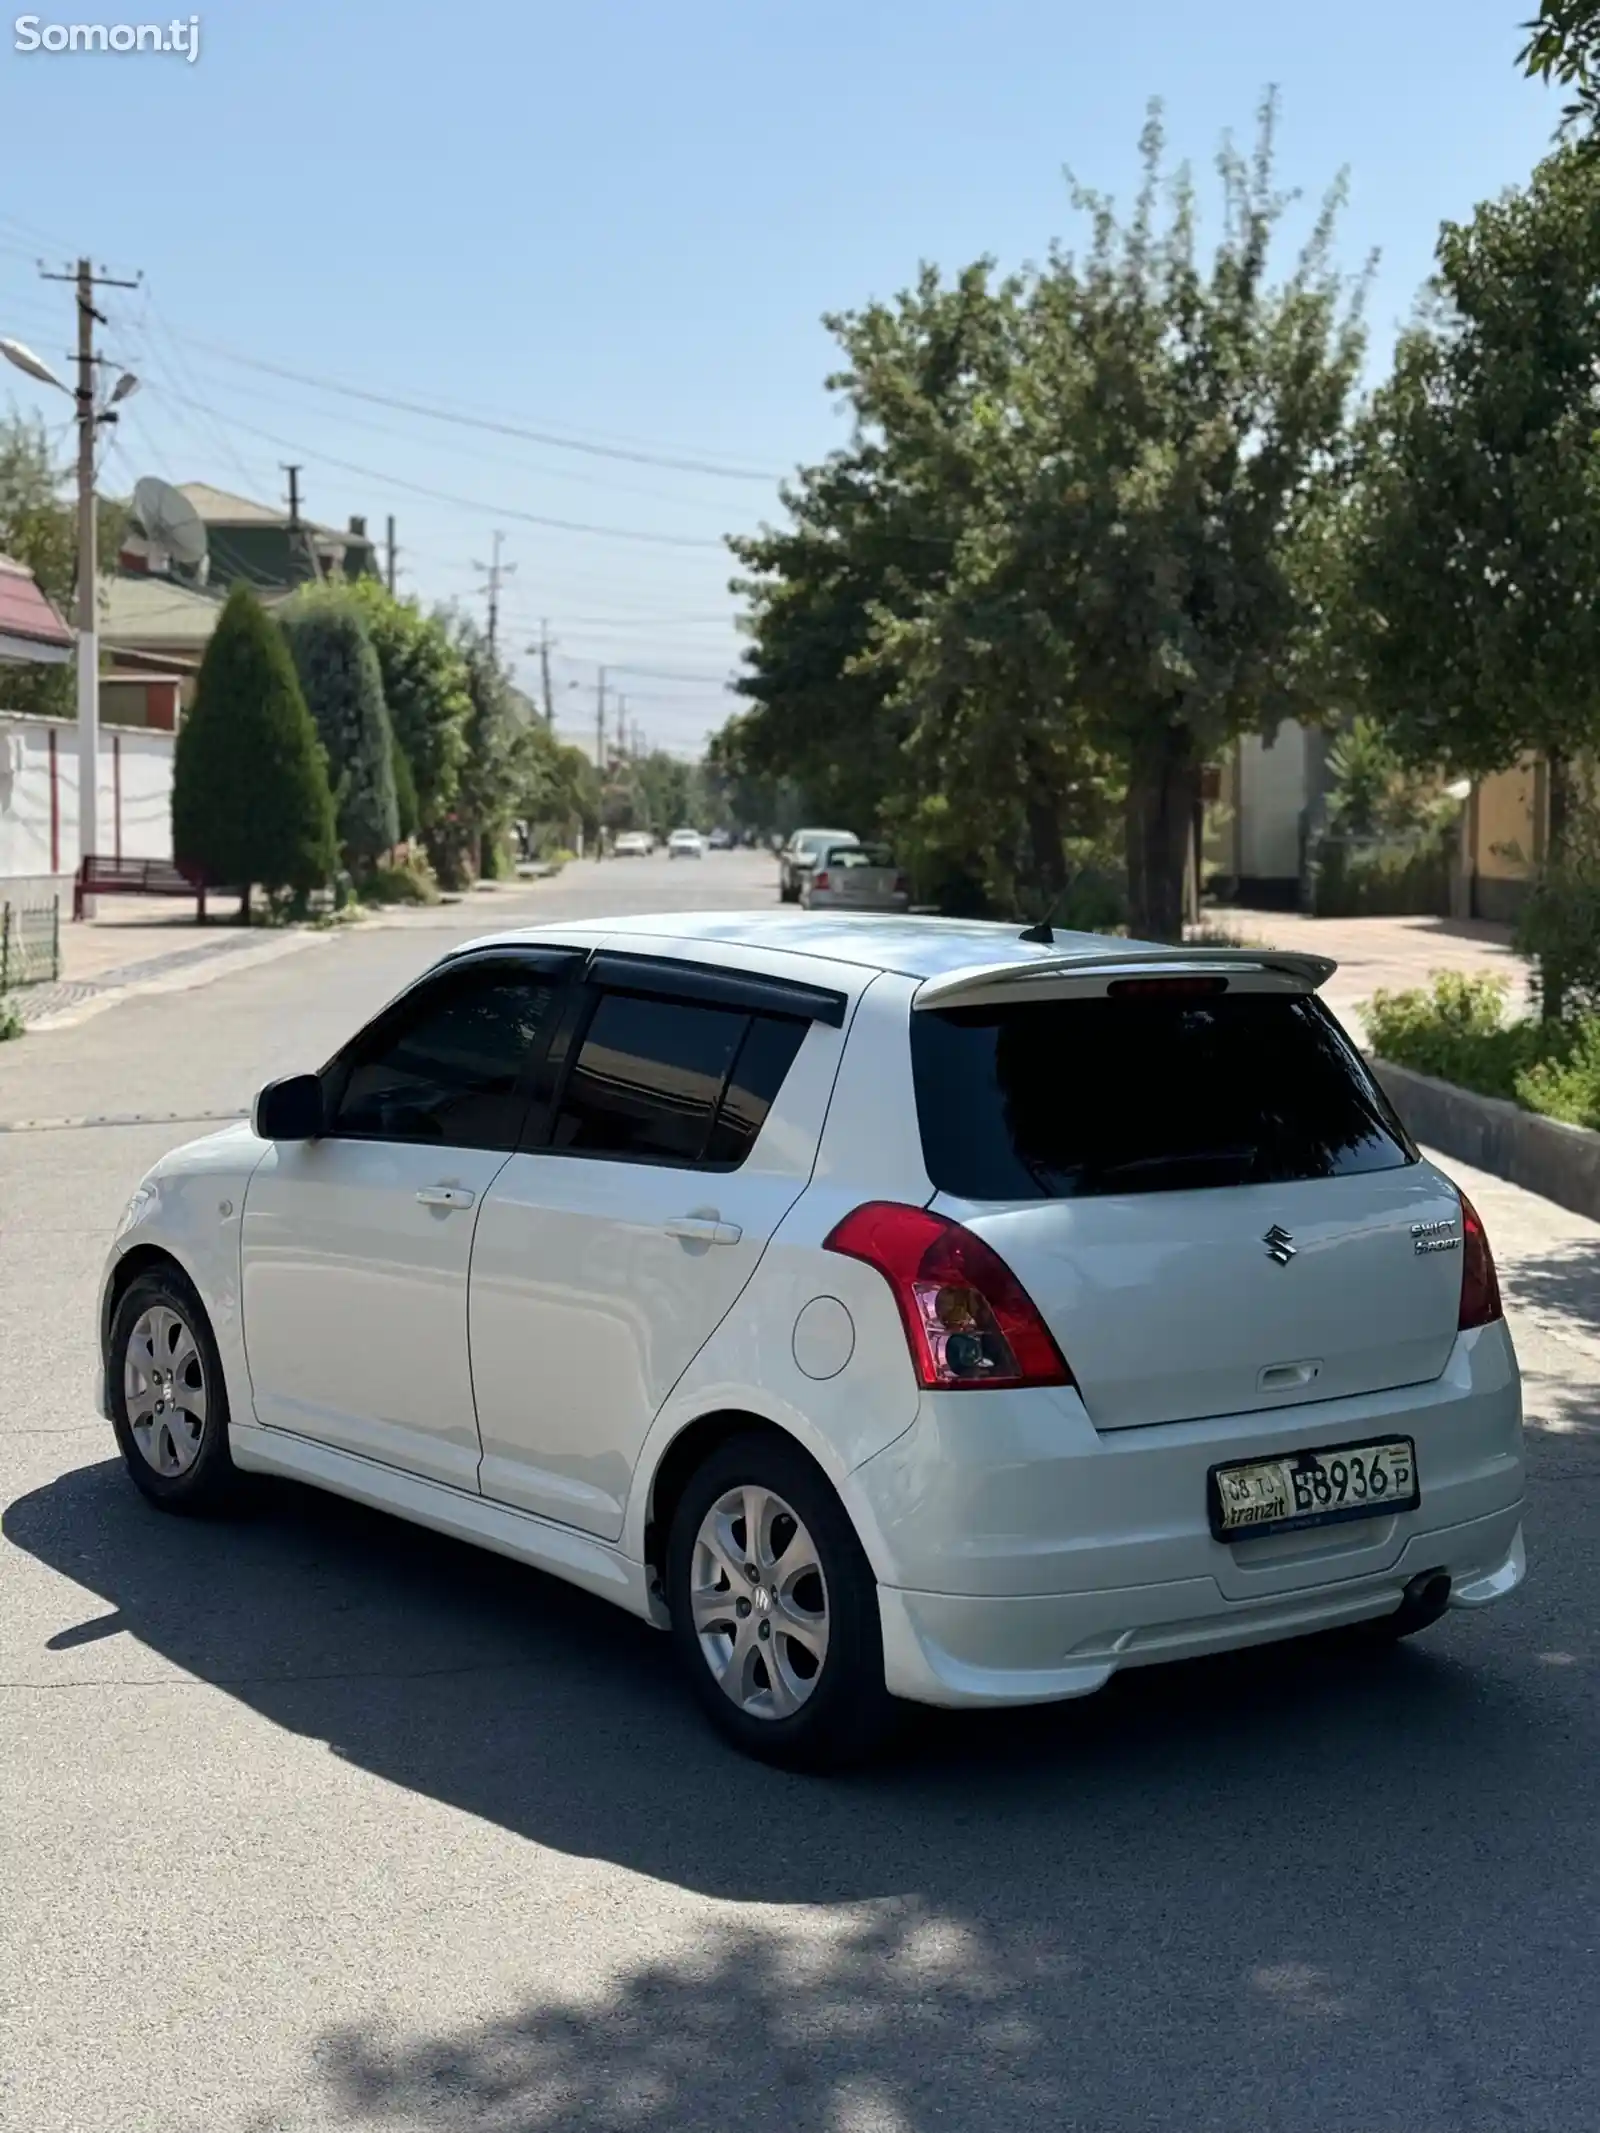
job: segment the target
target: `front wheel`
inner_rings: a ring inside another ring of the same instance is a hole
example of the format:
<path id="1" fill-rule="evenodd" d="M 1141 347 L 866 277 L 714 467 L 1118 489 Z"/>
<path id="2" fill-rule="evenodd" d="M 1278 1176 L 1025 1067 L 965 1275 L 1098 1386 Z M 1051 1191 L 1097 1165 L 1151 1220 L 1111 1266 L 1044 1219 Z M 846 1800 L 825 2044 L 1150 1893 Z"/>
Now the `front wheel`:
<path id="1" fill-rule="evenodd" d="M 885 1688 L 876 1583 L 850 1521 L 825 1478 L 798 1446 L 774 1432 L 750 1432 L 719 1446 L 690 1481 L 673 1517 L 668 1556 L 668 1594 L 674 1644 L 692 1690 L 718 1731 L 746 1753 L 775 1764 L 811 1772 L 846 1767 L 871 1757 L 892 1731 L 894 1706 Z"/>
<path id="2" fill-rule="evenodd" d="M 108 1385 L 115 1437 L 131 1479 L 149 1500 L 167 1510 L 205 1512 L 224 1507 L 234 1496 L 237 1478 L 228 1443 L 229 1410 L 221 1363 L 209 1322 L 193 1287 L 176 1267 L 157 1267 L 135 1277 L 119 1301 L 113 1318 L 108 1354 Z"/>

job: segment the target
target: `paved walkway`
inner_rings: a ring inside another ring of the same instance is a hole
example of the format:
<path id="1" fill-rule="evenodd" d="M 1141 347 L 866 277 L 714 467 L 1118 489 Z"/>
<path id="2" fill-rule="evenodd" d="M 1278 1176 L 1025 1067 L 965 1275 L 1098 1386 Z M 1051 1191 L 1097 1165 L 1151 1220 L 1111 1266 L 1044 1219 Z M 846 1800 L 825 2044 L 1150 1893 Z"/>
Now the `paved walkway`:
<path id="1" fill-rule="evenodd" d="M 1425 917 L 1325 919 L 1228 907 L 1207 914 L 1206 927 L 1245 942 L 1317 953 L 1333 957 L 1340 966 L 1323 991 L 1331 1007 L 1353 1029 L 1359 1028 L 1362 1007 L 1379 989 L 1396 991 L 1425 986 L 1436 971 L 1502 975 L 1509 983 L 1512 1012 L 1523 1012 L 1528 1006 L 1527 967 L 1511 950 L 1509 930 L 1480 921 L 1454 921 Z"/>

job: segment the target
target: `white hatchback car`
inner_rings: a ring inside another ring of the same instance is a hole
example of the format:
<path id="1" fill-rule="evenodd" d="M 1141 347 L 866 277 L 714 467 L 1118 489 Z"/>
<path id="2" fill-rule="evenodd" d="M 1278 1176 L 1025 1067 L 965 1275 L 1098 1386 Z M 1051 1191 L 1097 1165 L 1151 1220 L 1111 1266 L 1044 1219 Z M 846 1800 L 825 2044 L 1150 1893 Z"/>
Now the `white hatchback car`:
<path id="1" fill-rule="evenodd" d="M 437 964 L 319 1071 L 268 1085 L 252 1120 L 167 1155 L 137 1188 L 115 1237 L 100 1298 L 104 1406 L 137 1486 L 174 1510 L 217 1503 L 241 1468 L 296 1477 L 561 1574 L 669 1631 L 705 1710 L 743 1748 L 801 1766 L 845 1761 L 881 1739 L 897 1700 L 986 1707 L 1084 1695 L 1120 1669 L 1351 1624 L 1387 1639 L 1506 1595 L 1523 1579 L 1521 1390 L 1487 1239 L 1469 1204 L 1417 1150 L 1316 993 L 1328 961 L 1267 951 L 1166 948 L 957 922 L 767 913 L 580 924 L 480 941 Z"/>
<path id="2" fill-rule="evenodd" d="M 691 828 L 678 828 L 671 833 L 667 845 L 669 858 L 675 859 L 682 858 L 703 859 L 705 850 L 705 843 L 699 832 Z"/>

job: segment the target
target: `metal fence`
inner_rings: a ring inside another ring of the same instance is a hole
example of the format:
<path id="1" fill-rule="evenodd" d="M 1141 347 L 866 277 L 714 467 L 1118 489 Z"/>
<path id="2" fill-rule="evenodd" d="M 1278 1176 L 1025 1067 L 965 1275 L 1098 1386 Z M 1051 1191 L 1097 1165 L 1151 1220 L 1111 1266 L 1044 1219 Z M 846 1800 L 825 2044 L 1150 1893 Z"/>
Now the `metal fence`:
<path id="1" fill-rule="evenodd" d="M 57 981 L 60 974 L 60 927 L 58 902 L 32 905 L 0 903 L 0 994 L 20 986 Z"/>

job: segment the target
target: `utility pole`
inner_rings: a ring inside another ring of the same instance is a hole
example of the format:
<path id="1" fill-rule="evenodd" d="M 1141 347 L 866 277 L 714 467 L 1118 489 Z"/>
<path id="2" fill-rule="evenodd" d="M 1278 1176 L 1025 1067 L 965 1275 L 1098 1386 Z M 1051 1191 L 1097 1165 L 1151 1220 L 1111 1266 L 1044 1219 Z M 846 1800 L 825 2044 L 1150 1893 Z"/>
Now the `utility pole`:
<path id="1" fill-rule="evenodd" d="M 475 563 L 474 568 L 487 572 L 487 585 L 483 589 L 487 595 L 487 639 L 491 660 L 495 657 L 498 636 L 499 596 L 503 578 L 514 573 L 517 565 L 501 563 L 501 553 L 504 537 L 500 531 L 493 533 L 493 561 L 488 565 Z"/>
<path id="2" fill-rule="evenodd" d="M 605 706 L 606 670 L 602 664 L 598 669 L 596 719 L 596 763 L 602 798 L 602 813 L 606 769 L 605 760 Z M 597 827 L 596 848 L 596 862 L 604 858 L 604 826 L 602 820 Z"/>
<path id="3" fill-rule="evenodd" d="M 78 848 L 80 861 L 96 851 L 99 723 L 95 469 L 95 434 L 99 421 L 116 417 L 98 412 L 95 404 L 93 326 L 106 322 L 93 303 L 96 286 L 137 288 L 139 281 L 94 274 L 89 258 L 80 258 L 71 274 L 44 274 L 43 279 L 75 283 L 77 310 L 77 381 L 74 395 L 78 433 L 77 486 L 78 532 L 77 592 L 78 630 L 76 662 L 79 759 Z M 86 918 L 95 916 L 95 899 L 85 897 L 82 909 Z"/>
<path id="4" fill-rule="evenodd" d="M 313 580 L 320 584 L 323 578 L 321 559 L 317 551 L 314 538 L 304 527 L 301 520 L 299 478 L 304 466 L 300 464 L 280 463 L 281 469 L 287 474 L 289 511 L 288 525 L 291 553 L 296 536 L 303 537 Z"/>
<path id="5" fill-rule="evenodd" d="M 543 699 L 547 727 L 553 728 L 554 719 L 552 689 L 550 671 L 550 653 L 552 648 L 548 620 L 541 618 L 541 634 L 538 648 L 540 660 Z"/>
<path id="6" fill-rule="evenodd" d="M 396 561 L 397 557 L 395 516 L 389 514 L 386 521 L 385 574 L 386 587 L 391 596 L 396 592 Z"/>

